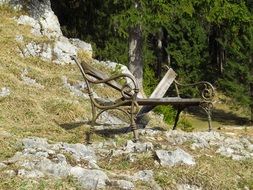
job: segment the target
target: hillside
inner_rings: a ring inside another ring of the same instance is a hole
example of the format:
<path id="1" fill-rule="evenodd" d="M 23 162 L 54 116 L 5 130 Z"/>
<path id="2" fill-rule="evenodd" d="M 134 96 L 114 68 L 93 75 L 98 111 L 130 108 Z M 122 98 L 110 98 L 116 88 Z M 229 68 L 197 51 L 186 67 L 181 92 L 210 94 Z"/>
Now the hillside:
<path id="1" fill-rule="evenodd" d="M 54 33 L 50 30 L 37 30 L 43 33 L 39 35 L 34 34 L 36 23 L 32 26 L 24 24 L 20 19 L 24 12 L 14 10 L 7 6 L 0 6 L 0 148 L 0 189 L 155 189 L 196 189 L 253 189 L 253 144 L 252 127 L 239 127 L 241 122 L 234 122 L 227 106 L 219 99 L 214 114 L 214 132 L 205 132 L 207 124 L 202 118 L 192 117 L 189 113 L 184 115 L 194 125 L 198 125 L 193 132 L 171 131 L 169 126 L 162 121 L 161 116 L 151 113 L 151 120 L 146 129 L 140 129 L 141 141 L 137 143 L 132 142 L 132 133 L 125 133 L 127 124 L 123 116 L 109 113 L 104 114 L 100 121 L 101 125 L 96 127 L 97 131 L 92 145 L 85 145 L 84 140 L 85 131 L 89 129 L 89 120 L 91 116 L 91 110 L 88 97 L 85 91 L 81 75 L 76 65 L 63 63 L 70 61 L 66 55 L 74 49 L 82 59 L 91 59 L 91 48 L 87 44 L 74 40 L 64 38 L 59 31 Z M 109 67 L 110 63 L 93 60 L 96 66 L 108 72 L 116 72 Z M 95 92 L 101 96 L 114 96 L 114 93 L 106 89 L 96 88 Z M 232 122 L 225 124 L 229 115 Z M 64 50 L 57 47 L 65 43 Z M 47 52 L 53 52 L 51 57 Z M 28 17 L 24 19 L 31 21 Z"/>

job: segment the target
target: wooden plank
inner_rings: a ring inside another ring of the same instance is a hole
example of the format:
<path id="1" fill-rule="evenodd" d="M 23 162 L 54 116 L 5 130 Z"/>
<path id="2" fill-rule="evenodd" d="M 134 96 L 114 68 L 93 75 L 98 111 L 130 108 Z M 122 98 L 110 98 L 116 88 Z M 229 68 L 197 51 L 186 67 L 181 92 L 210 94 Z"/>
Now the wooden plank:
<path id="1" fill-rule="evenodd" d="M 173 69 L 171 67 L 166 73 L 153 92 L 150 96 L 149 98 L 163 98 L 163 97 L 175 79 L 177 75 Z M 148 106 L 143 106 L 139 111 L 137 115 L 137 119 L 136 122 L 140 121 L 143 116 L 154 108 L 154 106 L 152 106 L 146 105 Z"/>

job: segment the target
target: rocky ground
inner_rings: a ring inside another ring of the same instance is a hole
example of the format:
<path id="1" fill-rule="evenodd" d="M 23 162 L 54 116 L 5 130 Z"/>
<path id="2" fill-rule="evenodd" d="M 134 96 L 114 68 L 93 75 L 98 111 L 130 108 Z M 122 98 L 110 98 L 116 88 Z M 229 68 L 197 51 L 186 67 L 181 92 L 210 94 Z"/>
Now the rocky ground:
<path id="1" fill-rule="evenodd" d="M 1 108 L 6 110 L 0 112 L 0 136 L 1 148 L 6 155 L 0 155 L 0 189 L 125 189 L 176 189 L 181 190 L 196 189 L 253 189 L 253 139 L 251 135 L 236 135 L 219 131 L 205 132 L 194 132 L 172 131 L 165 127 L 159 116 L 152 116 L 156 122 L 148 125 L 147 129 L 140 129 L 140 142 L 134 143 L 126 122 L 121 118 L 106 112 L 100 118 L 101 125 L 96 127 L 96 137 L 90 146 L 83 143 L 84 130 L 79 128 L 74 132 L 65 132 L 55 121 L 64 123 L 66 118 L 72 120 L 78 116 L 77 122 L 83 123 L 87 122 L 87 118 L 79 118 L 83 114 L 90 115 L 90 110 L 83 103 L 88 101 L 88 96 L 85 92 L 86 85 L 82 81 L 73 79 L 59 72 L 63 69 L 65 74 L 77 72 L 71 67 L 59 67 L 73 62 L 69 56 L 77 55 L 79 51 L 84 51 L 92 56 L 92 46 L 78 39 L 69 39 L 63 36 L 58 20 L 51 9 L 50 2 L 46 0 L 42 2 L 33 0 L 33 6 L 28 7 L 28 15 L 17 15 L 10 20 L 10 26 L 24 27 L 29 26 L 29 35 L 18 31 L 7 39 L 13 39 L 7 48 L 1 48 L 2 52 L 15 45 L 13 52 L 8 52 L 8 59 L 0 53 L 0 70 L 3 77 L 0 76 L 0 80 L 5 85 L 0 84 L 0 98 Z M 43 64 L 59 64 L 55 72 L 50 65 L 47 70 L 43 67 L 36 70 L 34 65 L 38 64 L 38 59 L 43 60 Z M 12 0 L 0 1 L 0 5 L 10 3 L 16 9 L 20 9 L 26 4 Z M 94 60 L 96 64 L 113 69 L 117 67 L 117 63 L 109 62 L 101 62 Z M 63 183 L 67 180 L 67 187 L 61 184 L 53 186 L 42 184 L 43 180 Z M 22 65 L 20 59 L 26 59 L 36 58 L 28 68 L 26 63 Z M 26 181 L 26 184 L 20 182 L 24 187 L 10 186 L 18 180 Z M 121 72 L 130 74 L 125 66 L 120 66 Z M 20 66 L 12 70 L 8 69 L 11 64 Z M 11 114 L 16 108 L 23 108 L 25 104 L 26 109 L 22 110 L 17 109 L 17 113 Z M 7 81 L 5 79 L 6 70 L 11 73 Z M 64 92 L 53 95 L 56 84 L 58 85 L 56 91 Z M 69 139 L 64 141 L 60 135 L 66 135 Z M 8 122 L 4 123 L 3 115 L 7 112 L 6 117 Z M 7 43 L 5 35 L 0 45 Z M 0 24 L 0 32 L 4 31 L 4 25 Z M 37 98 L 42 102 L 33 102 Z M 79 112 L 80 107 L 86 107 Z M 53 74 L 49 77 L 51 69 Z M 53 85 L 50 81 L 56 81 Z"/>
<path id="2" fill-rule="evenodd" d="M 61 142 L 50 142 L 44 138 L 32 137 L 21 139 L 20 142 L 22 145 L 20 151 L 16 152 L 14 156 L 4 161 L 0 162 L 0 170 L 7 177 L 19 176 L 23 178 L 35 179 L 44 178 L 63 178 L 70 176 L 76 178 L 81 187 L 85 189 L 100 189 L 104 188 L 127 189 L 135 189 L 137 183 L 137 187 L 139 182 L 144 182 L 146 188 L 153 189 L 163 189 L 157 182 L 154 177 L 154 171 L 151 169 L 119 172 L 109 169 L 105 164 L 105 160 L 113 164 L 114 160 L 121 157 L 127 162 L 134 164 L 138 164 L 139 155 L 150 157 L 151 161 L 155 167 L 171 169 L 171 167 L 184 165 L 188 167 L 196 167 L 198 160 L 197 151 L 202 151 L 206 149 L 215 151 L 215 154 L 208 156 L 214 156 L 221 155 L 237 161 L 249 159 L 253 157 L 253 137 L 243 137 L 237 138 L 217 132 L 193 132 L 189 133 L 181 131 L 160 131 L 156 129 L 140 129 L 142 142 L 133 143 L 130 139 L 121 145 L 112 139 L 101 142 L 95 142 L 91 145 L 77 144 L 72 144 Z M 176 184 L 177 189 L 204 189 L 203 187 L 190 184 Z M 2 137 L 11 134 L 0 132 Z M 193 152 L 194 156 L 188 151 Z"/>

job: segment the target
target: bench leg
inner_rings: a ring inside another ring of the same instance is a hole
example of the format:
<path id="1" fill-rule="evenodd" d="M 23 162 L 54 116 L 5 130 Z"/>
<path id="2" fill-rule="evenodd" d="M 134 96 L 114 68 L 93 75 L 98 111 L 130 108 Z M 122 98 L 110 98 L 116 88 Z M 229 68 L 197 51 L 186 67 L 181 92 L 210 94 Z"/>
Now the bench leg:
<path id="1" fill-rule="evenodd" d="M 134 138 L 134 142 L 140 141 L 139 140 L 139 136 L 137 127 L 136 123 L 136 119 L 135 106 L 134 101 L 131 106 L 131 123 L 130 125 L 133 131 Z"/>
<path id="2" fill-rule="evenodd" d="M 177 113 L 175 119 L 174 125 L 172 130 L 175 130 L 179 119 L 179 116 L 183 109 L 182 108 L 178 108 Z"/>
<path id="3" fill-rule="evenodd" d="M 92 109 L 92 116 L 91 125 L 89 129 L 90 130 L 86 132 L 86 143 L 88 144 L 92 144 L 92 138 L 94 131 L 94 129 L 96 121 L 97 116 L 96 115 L 96 109 L 94 104 L 91 105 Z"/>
<path id="4" fill-rule="evenodd" d="M 211 119 L 211 113 L 208 113 L 208 131 L 210 132 L 212 130 Z"/>
<path id="5" fill-rule="evenodd" d="M 134 125 L 131 125 L 131 127 L 133 131 L 134 138 L 134 142 L 138 142 L 139 140 L 139 136 L 136 124 L 132 124 Z"/>
<path id="6" fill-rule="evenodd" d="M 212 129 L 211 119 L 212 120 L 211 118 L 212 112 L 211 112 L 213 105 L 212 103 L 209 103 L 203 106 L 202 107 L 206 113 L 208 118 L 208 131 L 211 131 Z"/>
<path id="7" fill-rule="evenodd" d="M 208 131 L 210 132 L 212 130 L 212 126 L 211 121 L 212 120 L 211 117 L 212 113 L 211 112 L 211 108 L 209 105 L 208 108 L 207 107 L 206 111 L 208 118 Z"/>

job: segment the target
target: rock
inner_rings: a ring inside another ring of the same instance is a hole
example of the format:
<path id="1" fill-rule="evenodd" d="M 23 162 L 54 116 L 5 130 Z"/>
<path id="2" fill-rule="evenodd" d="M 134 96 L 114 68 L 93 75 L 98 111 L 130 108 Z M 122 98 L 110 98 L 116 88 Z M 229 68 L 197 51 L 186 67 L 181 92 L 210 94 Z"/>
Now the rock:
<path id="1" fill-rule="evenodd" d="M 139 134 L 143 135 L 144 136 L 155 137 L 156 135 L 160 135 L 162 132 L 161 131 L 150 128 L 145 128 L 143 129 L 139 129 Z"/>
<path id="2" fill-rule="evenodd" d="M 2 87 L 0 93 L 0 97 L 6 97 L 10 95 L 10 89 L 7 87 Z"/>
<path id="3" fill-rule="evenodd" d="M 24 35 L 16 35 L 15 40 L 18 42 L 22 43 L 24 39 L 23 36 Z"/>
<path id="4" fill-rule="evenodd" d="M 66 143 L 48 144 L 47 140 L 48 139 L 32 137 L 34 138 L 26 138 L 22 140 L 22 142 L 25 148 L 24 153 L 34 154 L 38 156 L 48 157 L 50 155 L 54 154 L 59 151 L 63 153 L 70 153 L 77 162 L 81 160 L 94 161 L 96 161 L 97 158 L 94 151 L 91 147 L 86 146 L 82 144 L 70 144 Z M 56 157 L 57 157 L 59 161 L 65 161 L 66 159 L 64 155 L 58 153 Z"/>
<path id="5" fill-rule="evenodd" d="M 68 80 L 66 76 L 64 76 L 62 77 L 63 85 L 64 87 L 70 90 L 73 95 L 85 98 L 87 98 L 88 100 L 89 96 L 81 91 L 82 90 L 87 88 L 87 84 L 86 86 L 85 82 L 79 82 L 78 80 L 78 83 L 74 85 L 70 85 L 72 84 L 68 83 Z"/>
<path id="6" fill-rule="evenodd" d="M 20 169 L 19 171 L 18 169 L 18 175 L 22 177 L 31 178 L 39 178 L 44 177 L 44 174 L 41 172 L 37 170 L 35 170 L 29 171 L 24 169 Z"/>
<path id="7" fill-rule="evenodd" d="M 21 74 L 21 78 L 24 83 L 30 86 L 35 86 L 33 87 L 42 88 L 40 89 L 44 88 L 44 86 L 38 83 L 37 82 L 36 80 L 31 78 L 27 76 L 28 72 L 29 71 L 25 68 L 22 72 Z"/>
<path id="8" fill-rule="evenodd" d="M 86 146 L 82 144 L 72 144 L 64 143 L 48 144 L 47 139 L 33 137 L 29 138 L 26 138 L 22 140 L 25 149 L 21 152 L 17 152 L 13 157 L 3 163 L 14 164 L 17 166 L 18 175 L 23 177 L 32 178 L 37 178 L 50 176 L 59 177 L 66 177 L 70 175 L 75 176 L 84 189 L 100 189 L 105 187 L 107 182 L 109 182 L 109 179 L 105 173 L 101 171 L 96 163 L 96 157 L 95 153 L 91 147 Z M 92 168 L 94 169 L 89 169 L 78 166 L 71 166 L 68 160 L 64 154 L 69 153 L 72 157 L 77 162 L 84 160 L 88 160 L 88 167 Z"/>
<path id="9" fill-rule="evenodd" d="M 75 38 L 70 38 L 69 41 L 70 39 L 70 43 L 79 49 L 84 51 L 86 52 L 90 52 L 92 57 L 92 49 L 91 44 L 85 42 L 79 39 Z"/>
<path id="10" fill-rule="evenodd" d="M 202 188 L 194 185 L 184 184 L 178 184 L 176 185 L 177 189 L 178 190 L 202 190 Z"/>
<path id="11" fill-rule="evenodd" d="M 112 115 L 107 112 L 103 112 L 99 118 L 98 117 L 98 121 L 99 121 L 105 124 L 114 125 L 128 125 L 128 124 L 117 117 L 116 117 Z"/>
<path id="12" fill-rule="evenodd" d="M 129 140 L 128 139 L 125 149 L 125 151 L 129 153 L 134 152 L 146 152 L 152 150 L 153 150 L 153 144 L 150 142 L 143 143 L 139 142 L 134 143 L 133 141 Z"/>
<path id="13" fill-rule="evenodd" d="M 194 165 L 196 164 L 194 158 L 189 154 L 183 150 L 179 148 L 178 148 L 174 151 L 160 150 L 156 150 L 155 152 L 158 158 L 161 165 L 164 166 L 174 166 L 174 165 L 182 163 L 188 165 Z"/>
<path id="14" fill-rule="evenodd" d="M 23 7 L 18 0 L 0 0 L 0 5 L 8 5 L 15 9 L 16 10 L 21 10 Z"/>
<path id="15" fill-rule="evenodd" d="M 0 170 L 6 168 L 8 166 L 5 164 L 0 162 Z"/>
<path id="16" fill-rule="evenodd" d="M 136 181 L 138 180 L 148 182 L 153 180 L 153 171 L 151 170 L 142 170 L 144 171 L 140 171 L 134 174 L 133 176 L 133 180 Z"/>
<path id="17" fill-rule="evenodd" d="M 72 167 L 68 163 L 64 162 L 55 163 L 50 160 L 47 158 L 43 158 L 38 162 L 37 163 L 35 159 L 34 161 L 36 162 L 35 169 L 36 169 L 46 174 L 50 174 L 55 176 L 56 177 L 67 177 L 70 173 L 70 171 Z"/>
<path id="18" fill-rule="evenodd" d="M 16 172 L 13 170 L 6 170 L 2 172 L 7 175 L 9 177 L 15 177 L 16 176 Z"/>
<path id="19" fill-rule="evenodd" d="M 247 147 L 250 152 L 253 152 L 253 144 L 249 144 L 251 145 L 247 145 L 249 146 Z"/>
<path id="20" fill-rule="evenodd" d="M 62 148 L 63 151 L 66 152 L 70 153 L 76 160 L 77 161 L 83 160 L 92 161 L 96 161 L 97 159 L 95 153 L 92 148 L 89 147 L 82 144 L 71 144 L 63 143 Z"/>
<path id="21" fill-rule="evenodd" d="M 32 56 L 33 57 L 40 57 L 42 60 L 47 61 L 51 61 L 52 59 L 52 49 L 51 44 L 43 43 L 36 43 L 32 41 L 26 45 L 25 45 L 24 49 L 21 49 L 21 56 L 26 57 Z"/>
<path id="22" fill-rule="evenodd" d="M 239 160 L 246 159 L 251 157 L 251 151 L 252 153 L 251 146 L 252 144 L 250 140 L 244 137 L 238 138 L 234 136 L 230 136 L 226 135 L 216 132 L 194 132 L 188 133 L 180 131 L 170 131 L 166 133 L 167 140 L 171 143 L 176 144 L 182 144 L 186 142 L 191 142 L 191 149 L 195 150 L 197 149 L 210 148 L 211 146 L 216 147 L 218 147 L 216 151 L 216 153 L 220 154 L 227 157 L 230 157 L 235 160 Z"/>
<path id="23" fill-rule="evenodd" d="M 42 35 L 44 35 L 50 38 L 57 38 L 63 35 L 60 26 L 60 24 L 57 17 L 51 9 L 51 7 L 50 5 L 50 9 L 46 9 L 44 12 L 43 16 L 39 17 L 39 22 L 41 26 Z"/>
<path id="24" fill-rule="evenodd" d="M 26 138 L 22 140 L 22 144 L 23 144 L 25 148 L 35 148 L 33 149 L 39 148 L 46 149 L 50 146 L 49 145 L 47 141 L 48 140 L 44 138 L 40 138 L 35 137 L 31 138 Z"/>
<path id="25" fill-rule="evenodd" d="M 29 56 L 34 56 L 39 57 L 46 61 L 52 61 L 57 64 L 74 63 L 70 56 L 77 55 L 77 52 L 80 50 L 88 52 L 92 55 L 92 49 L 91 45 L 82 41 L 78 39 L 69 39 L 63 36 L 58 19 L 52 10 L 50 0 L 44 0 L 42 1 L 38 0 L 32 0 L 28 2 L 19 1 L 19 4 L 25 8 L 28 12 L 29 16 L 27 15 L 22 15 L 17 19 L 17 23 L 21 25 L 27 25 L 31 26 L 31 33 L 37 36 L 45 36 L 54 41 L 54 43 L 39 43 L 31 42 L 27 44 L 23 50 L 21 50 L 22 56 L 26 57 Z M 23 42 L 23 39 L 17 38 L 16 37 L 16 41 Z"/>
<path id="26" fill-rule="evenodd" d="M 233 149 L 229 147 L 222 146 L 215 152 L 227 157 L 231 157 L 233 155 L 234 151 Z"/>
<path id="27" fill-rule="evenodd" d="M 112 181 L 111 184 L 112 187 L 122 190 L 133 190 L 135 187 L 133 183 L 129 181 L 123 180 L 115 180 L 117 181 Z"/>
<path id="28" fill-rule="evenodd" d="M 58 160 L 60 162 L 67 162 L 67 161 L 66 157 L 62 154 L 57 154 L 56 156 L 56 160 Z"/>
<path id="29" fill-rule="evenodd" d="M 25 15 L 23 15 L 18 19 L 18 23 L 21 24 L 30 25 L 32 28 L 32 33 L 36 35 L 44 35 L 50 38 L 57 38 L 63 35 L 61 31 L 60 26 L 58 19 L 52 10 L 50 0 L 42 0 L 44 1 L 38 0 L 30 0 L 29 2 L 25 1 L 19 1 L 19 5 L 28 11 L 29 16 Z"/>
<path id="30" fill-rule="evenodd" d="M 31 26 L 31 33 L 35 35 L 35 36 L 39 36 L 42 35 L 41 31 L 41 27 L 39 22 L 33 18 L 29 16 L 25 15 L 21 15 L 17 20 L 17 23 L 20 25 L 27 25 Z"/>
<path id="31" fill-rule="evenodd" d="M 56 64 L 69 63 L 75 63 L 71 58 L 70 56 L 77 55 L 78 48 L 71 44 L 68 38 L 62 36 L 55 42 L 53 50 L 54 57 L 53 62 L 58 63 Z"/>
<path id="32" fill-rule="evenodd" d="M 70 174 L 77 178 L 80 184 L 86 189 L 91 190 L 96 189 L 100 189 L 104 188 L 109 181 L 109 179 L 106 174 L 102 171 L 98 170 L 92 170 L 84 169 L 80 167 L 72 167 L 70 171 Z"/>
<path id="33" fill-rule="evenodd" d="M 210 145 L 216 145 L 216 142 L 224 139 L 223 138 L 218 132 L 211 131 L 213 132 L 193 132 L 187 133 L 187 132 L 171 130 L 172 131 L 166 132 L 166 136 L 168 141 L 174 144 L 182 144 L 188 141 L 191 142 L 193 142 L 194 146 L 192 147 L 197 148 L 209 148 Z"/>

